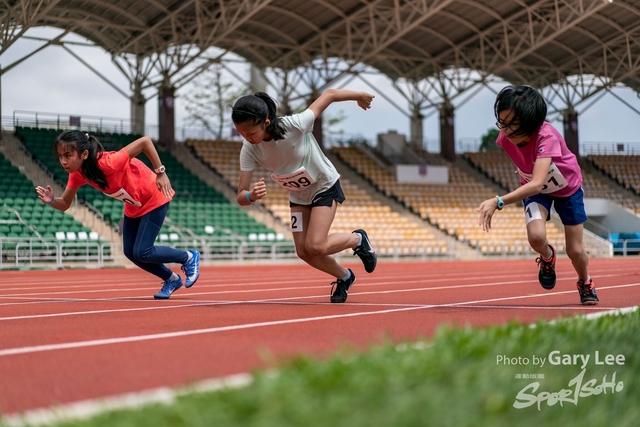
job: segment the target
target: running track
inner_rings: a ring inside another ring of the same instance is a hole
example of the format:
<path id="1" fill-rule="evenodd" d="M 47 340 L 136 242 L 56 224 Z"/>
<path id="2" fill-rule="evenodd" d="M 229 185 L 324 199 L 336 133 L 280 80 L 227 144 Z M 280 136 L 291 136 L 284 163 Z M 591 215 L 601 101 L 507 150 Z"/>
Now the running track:
<path id="1" fill-rule="evenodd" d="M 558 260 L 558 283 L 553 291 L 545 291 L 537 284 L 537 267 L 533 260 L 477 262 L 380 263 L 374 274 L 366 274 L 359 263 L 351 266 L 358 277 L 345 304 L 329 304 L 330 278 L 305 265 L 203 267 L 199 281 L 191 289 L 179 289 L 170 300 L 156 301 L 151 297 L 161 286 L 155 278 L 138 269 L 34 271 L 0 271 L 0 413 L 9 414 L 89 399 L 96 399 L 168 386 L 177 386 L 269 367 L 269 358 L 282 359 L 297 353 L 326 355 L 348 342 L 363 348 L 385 338 L 399 340 L 431 337 L 437 326 L 447 323 L 481 325 L 498 324 L 514 319 L 525 322 L 640 305 L 640 263 L 637 258 L 591 259 L 590 268 L 601 302 L 599 306 L 581 307 L 575 285 L 576 276 L 568 259 Z"/>

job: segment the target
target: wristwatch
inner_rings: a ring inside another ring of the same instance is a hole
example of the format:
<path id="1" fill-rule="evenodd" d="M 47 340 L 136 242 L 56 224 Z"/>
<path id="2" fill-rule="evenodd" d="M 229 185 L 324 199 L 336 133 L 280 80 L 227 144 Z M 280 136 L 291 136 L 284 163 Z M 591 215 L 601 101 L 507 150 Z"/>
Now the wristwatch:
<path id="1" fill-rule="evenodd" d="M 154 171 L 156 174 L 160 174 L 165 173 L 166 168 L 164 167 L 166 166 L 162 165 L 156 169 L 154 169 Z"/>
<path id="2" fill-rule="evenodd" d="M 504 208 L 505 204 L 502 198 L 498 195 L 496 195 L 497 201 L 497 208 L 498 210 L 502 210 Z"/>

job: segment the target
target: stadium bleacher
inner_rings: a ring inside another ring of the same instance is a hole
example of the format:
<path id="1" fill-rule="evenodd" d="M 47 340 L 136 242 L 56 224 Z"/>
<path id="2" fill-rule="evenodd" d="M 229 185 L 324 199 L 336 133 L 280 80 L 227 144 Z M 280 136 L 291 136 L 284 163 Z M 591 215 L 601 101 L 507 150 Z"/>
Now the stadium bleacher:
<path id="1" fill-rule="evenodd" d="M 175 242 L 195 236 L 205 236 L 236 235 L 249 238 L 266 236 L 264 240 L 282 240 L 284 237 L 262 224 L 257 222 L 234 204 L 230 203 L 223 195 L 210 187 L 182 165 L 171 153 L 158 148 L 158 153 L 167 170 L 172 186 L 176 192 L 174 199 L 170 206 L 167 218 L 160 232 L 159 239 Z M 55 179 L 65 184 L 67 179 L 67 174 L 54 156 L 52 149 L 52 143 L 59 134 L 58 130 L 18 127 L 15 134 L 23 141 L 26 148 L 48 169 L 53 173 Z M 108 197 L 101 192 L 85 184 L 78 190 L 78 199 L 95 207 L 103 216 L 106 221 L 117 227 L 124 211 L 122 202 Z M 108 151 L 116 151 L 140 136 L 131 134 L 93 133 Z M 142 154 L 138 158 L 151 167 L 150 161 Z"/>
<path id="2" fill-rule="evenodd" d="M 364 190 L 352 183 L 347 179 L 341 178 L 341 184 L 347 200 L 337 211 L 330 233 L 349 233 L 366 225 L 367 231 L 374 241 L 377 251 L 382 255 L 393 254 L 417 254 L 422 252 L 434 255 L 445 255 L 448 250 L 446 242 L 439 238 L 427 227 L 418 222 L 409 220 L 385 205 L 375 200 Z M 239 155 L 242 144 L 236 141 L 227 141 L 195 140 L 186 140 L 186 143 L 200 159 L 217 173 L 233 188 L 237 188 L 239 176 Z M 260 202 L 277 218 L 285 224 L 290 224 L 289 193 L 278 185 L 269 185 L 271 172 L 260 166 L 253 173 L 252 180 L 264 178 L 268 186 L 268 196 Z"/>
<path id="3" fill-rule="evenodd" d="M 343 177 L 341 182 L 348 201 L 338 211 L 330 232 L 348 233 L 365 225 L 380 255 L 451 255 L 448 243 L 434 227 L 482 255 L 519 254 L 529 251 L 521 208 L 516 205 L 506 206 L 490 233 L 484 233 L 477 225 L 477 205 L 496 191 L 467 174 L 463 169 L 440 158 L 435 159 L 449 168 L 449 184 L 415 184 L 399 183 L 389 167 L 384 167 L 357 147 L 348 147 L 333 147 L 332 152 L 354 171 L 376 187 L 384 195 L 398 201 L 406 207 L 408 215 L 399 212 L 354 183 Z M 265 244 L 286 240 L 286 236 L 259 222 L 202 180 L 178 161 L 175 156 L 159 147 L 158 151 L 176 192 L 158 239 L 174 246 L 188 245 L 195 238 L 230 238 Z M 84 226 L 70 214 L 51 209 L 38 202 L 33 190 L 34 184 L 5 158 L 0 156 L 0 221 L 0 238 L 35 238 L 71 242 L 102 242 L 96 231 Z M 234 141 L 187 140 L 186 144 L 197 157 L 224 180 L 234 190 L 238 183 L 240 142 Z M 18 127 L 16 133 L 35 160 L 64 185 L 68 176 L 52 151 L 52 143 L 59 130 Z M 500 151 L 481 153 L 465 153 L 469 162 L 495 183 L 507 189 L 513 189 L 520 184 L 509 159 Z M 123 214 L 123 204 L 88 186 L 83 186 L 78 193 L 78 200 L 99 212 L 103 219 L 116 228 Z M 273 184 L 268 195 L 261 203 L 275 220 L 283 224 L 290 224 L 289 192 Z M 590 160 L 626 188 L 632 188 L 635 159 L 630 160 L 632 166 L 622 168 L 628 173 L 620 175 L 620 164 L 606 158 L 595 157 Z M 601 195 L 624 205 L 624 197 L 593 175 L 585 172 L 585 190 L 592 195 Z M 130 134 L 94 133 L 107 150 L 117 150 L 139 136 Z M 550 222 L 547 228 L 549 241 L 560 253 L 564 251 L 564 237 L 561 228 Z M 270 172 L 259 167 L 254 173 L 254 179 L 263 178 L 270 183 Z M 4 240 L 4 250 L 12 248 L 11 242 Z M 141 160 L 150 165 L 146 156 L 138 156 Z"/>
<path id="4" fill-rule="evenodd" d="M 478 215 L 475 209 L 484 200 L 493 194 L 493 190 L 484 184 L 476 181 L 453 163 L 446 163 L 449 168 L 449 184 L 437 184 L 398 183 L 395 175 L 381 166 L 357 147 L 335 147 L 334 151 L 337 155 L 388 196 L 396 198 L 421 217 L 440 228 L 441 230 L 487 255 L 506 252 L 521 253 L 529 249 L 521 208 L 515 205 L 506 206 L 489 234 L 478 228 Z M 560 251 L 564 250 L 564 239 L 562 233 L 553 223 L 548 226 L 548 240 Z"/>

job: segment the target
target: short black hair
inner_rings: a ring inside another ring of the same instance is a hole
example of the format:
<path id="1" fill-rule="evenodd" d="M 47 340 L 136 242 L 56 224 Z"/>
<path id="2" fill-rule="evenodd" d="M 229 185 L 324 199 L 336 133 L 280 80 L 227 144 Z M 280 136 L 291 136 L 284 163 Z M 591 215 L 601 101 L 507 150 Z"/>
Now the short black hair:
<path id="1" fill-rule="evenodd" d="M 514 136 L 531 136 L 542 126 L 546 118 L 547 112 L 547 105 L 541 94 L 535 89 L 526 85 L 512 85 L 504 87 L 498 94 L 494 106 L 494 113 L 498 123 L 500 120 L 499 112 L 506 110 L 513 110 L 513 117 L 510 123 L 506 123 L 503 125 L 508 126 L 515 121 L 519 121 L 519 127 L 511 134 Z"/>

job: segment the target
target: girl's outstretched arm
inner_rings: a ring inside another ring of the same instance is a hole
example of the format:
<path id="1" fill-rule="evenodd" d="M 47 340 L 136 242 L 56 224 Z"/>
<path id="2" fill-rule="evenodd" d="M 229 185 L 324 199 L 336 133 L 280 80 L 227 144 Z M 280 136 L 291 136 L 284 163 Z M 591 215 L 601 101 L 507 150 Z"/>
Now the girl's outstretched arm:
<path id="1" fill-rule="evenodd" d="M 308 108 L 313 111 L 316 118 L 331 104 L 334 102 L 351 101 L 356 101 L 360 107 L 366 110 L 370 108 L 374 95 L 366 92 L 341 89 L 328 89 L 321 94 Z"/>

